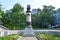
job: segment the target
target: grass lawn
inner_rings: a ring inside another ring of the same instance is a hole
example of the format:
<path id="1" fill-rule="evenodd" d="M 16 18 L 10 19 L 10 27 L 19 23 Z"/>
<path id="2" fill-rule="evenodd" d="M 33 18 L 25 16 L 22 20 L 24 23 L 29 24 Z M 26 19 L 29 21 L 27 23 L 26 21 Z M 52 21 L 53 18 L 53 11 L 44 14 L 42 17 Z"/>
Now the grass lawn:
<path id="1" fill-rule="evenodd" d="M 60 40 L 60 37 L 58 35 L 46 34 L 36 34 L 36 36 L 38 39 L 39 40 Z"/>
<path id="2" fill-rule="evenodd" d="M 60 40 L 60 36 L 56 35 L 48 34 L 37 34 L 35 35 L 38 40 Z M 0 37 L 0 40 L 16 40 L 20 37 L 23 37 L 19 35 L 6 35 L 8 36 L 4 36 Z"/>
<path id="3" fill-rule="evenodd" d="M 17 35 L 6 35 L 8 36 L 4 36 L 0 37 L 0 40 L 16 40 L 21 36 Z"/>

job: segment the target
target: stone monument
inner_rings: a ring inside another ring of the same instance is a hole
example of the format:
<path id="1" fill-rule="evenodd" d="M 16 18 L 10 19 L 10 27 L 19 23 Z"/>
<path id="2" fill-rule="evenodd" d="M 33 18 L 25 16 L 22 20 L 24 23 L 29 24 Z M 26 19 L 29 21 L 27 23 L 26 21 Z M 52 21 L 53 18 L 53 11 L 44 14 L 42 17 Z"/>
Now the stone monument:
<path id="1" fill-rule="evenodd" d="M 34 32 L 31 24 L 31 13 L 30 8 L 31 10 L 30 5 L 27 5 L 26 17 L 26 27 L 24 31 L 23 32 L 23 36 L 29 36 L 27 37 L 34 36 Z"/>
<path id="2" fill-rule="evenodd" d="M 26 17 L 26 27 L 24 31 L 23 32 L 23 37 L 18 39 L 19 40 L 36 40 L 38 39 L 34 36 L 34 32 L 31 24 L 31 16 L 30 5 L 27 5 Z"/>

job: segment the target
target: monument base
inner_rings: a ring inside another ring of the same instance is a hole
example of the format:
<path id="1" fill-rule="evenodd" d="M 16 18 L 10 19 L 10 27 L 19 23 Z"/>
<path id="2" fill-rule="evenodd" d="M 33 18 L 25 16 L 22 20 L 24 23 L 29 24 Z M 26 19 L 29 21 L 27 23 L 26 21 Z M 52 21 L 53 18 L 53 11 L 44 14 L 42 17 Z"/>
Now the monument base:
<path id="1" fill-rule="evenodd" d="M 34 35 L 34 30 L 31 28 L 27 28 L 29 27 L 25 28 L 25 30 L 23 32 L 23 36 L 26 37 L 33 37 Z"/>

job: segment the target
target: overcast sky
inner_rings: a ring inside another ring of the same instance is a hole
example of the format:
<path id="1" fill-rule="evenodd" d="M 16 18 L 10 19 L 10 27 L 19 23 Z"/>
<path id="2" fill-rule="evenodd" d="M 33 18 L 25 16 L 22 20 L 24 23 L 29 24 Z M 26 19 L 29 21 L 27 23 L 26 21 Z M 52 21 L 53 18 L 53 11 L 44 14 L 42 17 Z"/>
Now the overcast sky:
<path id="1" fill-rule="evenodd" d="M 4 6 L 1 6 L 5 9 L 4 10 L 10 9 L 15 5 L 13 4 L 20 3 L 26 10 L 26 5 L 29 4 L 30 4 L 32 9 L 34 8 L 38 8 L 42 9 L 42 6 L 45 5 L 51 5 L 55 7 L 56 9 L 60 8 L 60 0 L 0 0 L 0 3 Z"/>

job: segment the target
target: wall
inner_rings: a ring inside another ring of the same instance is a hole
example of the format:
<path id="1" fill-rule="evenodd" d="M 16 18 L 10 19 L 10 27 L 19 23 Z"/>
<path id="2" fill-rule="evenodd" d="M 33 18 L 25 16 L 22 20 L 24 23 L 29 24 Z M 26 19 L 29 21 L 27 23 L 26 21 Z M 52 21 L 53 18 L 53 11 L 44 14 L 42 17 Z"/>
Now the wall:
<path id="1" fill-rule="evenodd" d="M 2 36 L 12 34 L 22 34 L 23 32 L 23 30 L 0 30 L 0 36 Z M 34 30 L 34 33 L 44 33 L 55 34 L 60 36 L 60 30 Z"/>
<path id="2" fill-rule="evenodd" d="M 59 35 L 60 37 L 60 30 L 34 30 L 36 34 L 37 33 L 46 33 L 50 34 Z"/>
<path id="3" fill-rule="evenodd" d="M 21 34 L 22 32 L 22 30 L 0 30 L 0 36 L 2 36 L 12 34 Z"/>

